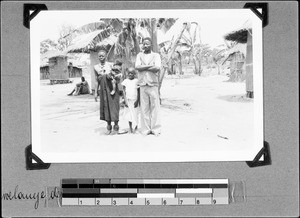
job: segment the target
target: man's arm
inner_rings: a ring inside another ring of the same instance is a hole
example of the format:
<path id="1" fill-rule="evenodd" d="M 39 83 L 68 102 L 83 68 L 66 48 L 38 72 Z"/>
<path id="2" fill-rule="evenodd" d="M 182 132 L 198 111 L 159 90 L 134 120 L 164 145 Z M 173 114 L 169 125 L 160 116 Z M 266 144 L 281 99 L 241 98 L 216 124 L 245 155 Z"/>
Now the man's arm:
<path id="1" fill-rule="evenodd" d="M 147 70 L 151 68 L 152 67 L 154 66 L 152 65 L 137 65 L 135 68 L 140 71 Z"/>
<path id="2" fill-rule="evenodd" d="M 148 69 L 150 71 L 156 73 L 160 70 L 161 66 L 161 59 L 159 54 L 156 54 L 155 58 L 155 62 L 153 66 Z"/>
<path id="3" fill-rule="evenodd" d="M 160 69 L 160 67 L 155 66 L 151 66 L 153 67 L 148 68 L 148 70 L 155 73 L 159 71 Z"/>
<path id="4" fill-rule="evenodd" d="M 142 54 L 140 53 L 139 53 L 136 58 L 135 66 L 136 70 L 141 71 L 149 69 L 151 67 L 153 66 L 147 65 L 142 64 L 140 55 Z"/>

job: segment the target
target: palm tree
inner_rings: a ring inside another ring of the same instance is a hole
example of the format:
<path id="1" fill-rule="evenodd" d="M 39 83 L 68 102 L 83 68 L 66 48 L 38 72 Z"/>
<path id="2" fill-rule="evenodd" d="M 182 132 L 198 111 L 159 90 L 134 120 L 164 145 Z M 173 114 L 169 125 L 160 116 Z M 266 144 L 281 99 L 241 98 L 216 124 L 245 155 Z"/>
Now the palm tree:
<path id="1" fill-rule="evenodd" d="M 220 75 L 220 67 L 222 63 L 222 60 L 225 56 L 226 49 L 225 48 L 219 49 L 221 48 L 214 48 L 211 53 L 212 59 L 214 63 L 215 63 L 218 69 L 218 75 Z"/>
<path id="2" fill-rule="evenodd" d="M 170 61 L 174 56 L 174 54 L 179 43 L 180 39 L 181 39 L 183 34 L 186 29 L 188 24 L 186 23 L 184 23 L 180 32 L 180 33 L 173 43 L 172 42 L 168 49 L 168 56 L 166 62 L 169 63 Z M 159 90 L 161 89 L 162 83 L 164 78 L 165 72 L 164 70 L 160 75 L 159 80 Z"/>
<path id="3" fill-rule="evenodd" d="M 117 40 L 113 44 L 109 44 L 106 46 L 109 50 L 108 55 L 116 59 L 122 59 L 125 68 L 134 64 L 136 57 L 140 50 L 140 45 L 143 34 L 152 37 L 153 51 L 158 52 L 157 35 L 157 30 L 159 29 L 165 32 L 169 30 L 171 26 L 175 23 L 176 19 L 172 18 L 146 18 L 139 19 L 135 18 L 125 19 L 114 18 L 112 19 L 100 19 L 100 21 L 88 24 L 74 30 L 71 34 L 75 35 L 79 38 L 78 43 L 69 46 L 68 51 L 71 52 L 86 52 L 90 53 L 91 51 L 95 53 L 99 48 L 104 46 L 102 42 L 109 37 L 116 36 Z M 82 35 L 86 36 L 83 40 L 79 40 Z"/>

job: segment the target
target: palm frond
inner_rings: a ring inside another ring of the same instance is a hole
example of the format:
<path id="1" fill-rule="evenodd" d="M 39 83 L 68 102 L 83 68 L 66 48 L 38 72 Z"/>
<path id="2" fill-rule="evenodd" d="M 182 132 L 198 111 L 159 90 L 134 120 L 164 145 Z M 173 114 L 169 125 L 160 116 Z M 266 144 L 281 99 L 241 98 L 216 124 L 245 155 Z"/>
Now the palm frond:
<path id="1" fill-rule="evenodd" d="M 70 52 L 84 52 L 88 53 L 91 50 L 97 50 L 97 48 L 104 46 L 104 47 L 108 45 L 112 46 L 117 40 L 117 37 L 112 34 L 111 33 L 111 29 L 110 27 L 108 28 L 94 31 L 86 34 L 80 35 L 74 39 L 72 44 L 68 47 L 67 51 Z"/>
<path id="2" fill-rule="evenodd" d="M 98 21 L 100 22 L 95 22 L 84 25 L 74 30 L 78 34 L 84 34 L 92 32 L 97 30 L 101 30 L 106 28 L 107 26 L 107 24 L 103 21 Z"/>

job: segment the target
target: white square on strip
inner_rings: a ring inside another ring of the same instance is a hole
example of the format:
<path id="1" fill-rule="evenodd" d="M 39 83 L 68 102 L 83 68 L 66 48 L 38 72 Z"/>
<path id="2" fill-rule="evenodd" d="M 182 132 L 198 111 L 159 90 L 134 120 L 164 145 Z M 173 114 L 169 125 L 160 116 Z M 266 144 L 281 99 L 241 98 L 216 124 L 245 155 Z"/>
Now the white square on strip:
<path id="1" fill-rule="evenodd" d="M 86 206 L 87 205 L 95 205 L 95 198 L 78 198 L 78 205 Z"/>
<path id="2" fill-rule="evenodd" d="M 179 198 L 179 205 L 195 205 L 196 203 L 196 199 L 194 198 Z"/>
<path id="3" fill-rule="evenodd" d="M 145 205 L 146 203 L 146 199 L 144 198 L 129 198 L 129 205 Z"/>
<path id="4" fill-rule="evenodd" d="M 193 179 L 193 184 L 228 184 L 228 179 Z"/>
<path id="5" fill-rule="evenodd" d="M 215 197 L 212 199 L 212 203 L 215 204 L 229 204 L 229 200 L 228 197 Z"/>
<path id="6" fill-rule="evenodd" d="M 177 180 L 175 179 L 161 179 L 160 182 L 160 184 L 176 184 L 177 182 Z"/>
<path id="7" fill-rule="evenodd" d="M 162 205 L 162 198 L 146 198 L 146 205 Z"/>
<path id="8" fill-rule="evenodd" d="M 176 194 L 179 193 L 211 193 L 213 192 L 211 188 L 178 188 L 180 189 L 176 189 Z"/>
<path id="9" fill-rule="evenodd" d="M 79 205 L 78 204 L 78 198 L 62 198 L 62 206 Z"/>
<path id="10" fill-rule="evenodd" d="M 212 198 L 210 197 L 197 197 L 196 200 L 196 205 L 211 205 L 212 203 Z"/>
<path id="11" fill-rule="evenodd" d="M 129 199 L 127 198 L 112 198 L 112 205 L 118 206 L 123 205 L 128 205 L 129 201 L 128 203 Z"/>
<path id="12" fill-rule="evenodd" d="M 175 194 L 173 193 L 137 193 L 137 198 L 174 198 L 175 196 Z"/>
<path id="13" fill-rule="evenodd" d="M 110 198 L 96 198 L 95 202 L 96 200 L 96 205 L 112 205 L 112 199 Z"/>
<path id="14" fill-rule="evenodd" d="M 228 188 L 214 188 L 213 191 L 213 204 L 227 204 L 229 203 L 228 196 Z"/>
<path id="15" fill-rule="evenodd" d="M 178 204 L 179 199 L 177 198 L 163 198 L 162 203 L 164 205 L 178 205 L 179 203 Z"/>

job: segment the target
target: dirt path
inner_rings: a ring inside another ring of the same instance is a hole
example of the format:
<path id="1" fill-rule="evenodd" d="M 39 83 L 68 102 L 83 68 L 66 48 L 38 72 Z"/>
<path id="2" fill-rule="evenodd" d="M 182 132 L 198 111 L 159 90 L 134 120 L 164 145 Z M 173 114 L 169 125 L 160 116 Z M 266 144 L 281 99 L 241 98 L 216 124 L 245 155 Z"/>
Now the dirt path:
<path id="1" fill-rule="evenodd" d="M 215 75 L 206 77 L 195 77 L 171 79 L 166 78 L 161 90 L 162 102 L 161 110 L 162 116 L 162 135 L 158 137 L 154 136 L 143 136 L 139 134 L 129 134 L 108 136 L 104 135 L 106 127 L 105 122 L 99 120 L 99 102 L 95 102 L 93 96 L 89 95 L 79 96 L 66 96 L 80 79 L 76 78 L 72 84 L 54 85 L 46 85 L 47 81 L 41 81 L 41 130 L 43 150 L 49 152 L 84 152 L 91 151 L 98 152 L 102 151 L 113 152 L 119 151 L 126 152 L 151 152 L 156 151 L 167 152 L 171 150 L 177 152 L 218 149 L 223 151 L 229 148 L 239 150 L 247 147 L 252 143 L 253 125 L 253 102 L 242 97 L 245 92 L 245 84 L 224 82 L 228 77 Z M 122 109 L 120 115 L 120 128 L 128 128 L 128 124 L 122 119 Z"/>

